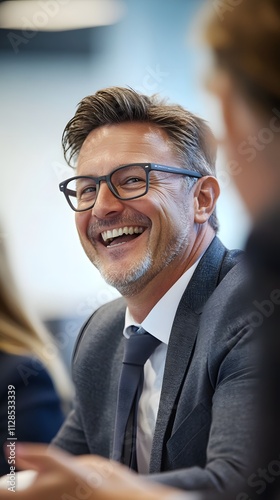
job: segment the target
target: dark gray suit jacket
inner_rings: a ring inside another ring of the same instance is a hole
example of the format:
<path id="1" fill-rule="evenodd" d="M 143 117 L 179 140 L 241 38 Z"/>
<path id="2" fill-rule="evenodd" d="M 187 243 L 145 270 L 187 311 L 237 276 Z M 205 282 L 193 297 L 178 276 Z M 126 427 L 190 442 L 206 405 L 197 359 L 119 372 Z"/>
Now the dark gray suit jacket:
<path id="1" fill-rule="evenodd" d="M 253 330 L 247 326 L 247 311 L 239 297 L 244 284 L 244 272 L 240 251 L 227 251 L 218 238 L 214 239 L 201 260 L 181 300 L 174 320 L 168 350 L 159 409 L 154 438 L 150 465 L 151 479 L 187 489 L 197 489 L 214 488 L 221 491 L 235 485 L 248 474 L 252 444 L 254 437 L 256 368 L 253 353 L 255 349 L 255 338 Z M 124 299 L 118 299 L 97 310 L 83 327 L 76 344 L 73 359 L 73 376 L 76 388 L 76 397 L 73 410 L 54 441 L 56 445 L 74 454 L 92 453 L 111 457 L 118 382 L 123 352 L 123 334 L 125 306 Z"/>

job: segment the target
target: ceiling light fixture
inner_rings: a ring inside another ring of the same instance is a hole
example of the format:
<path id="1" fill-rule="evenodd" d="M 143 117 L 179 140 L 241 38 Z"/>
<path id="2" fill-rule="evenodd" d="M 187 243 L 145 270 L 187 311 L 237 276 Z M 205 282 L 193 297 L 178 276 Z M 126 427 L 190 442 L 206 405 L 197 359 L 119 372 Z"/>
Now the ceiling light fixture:
<path id="1" fill-rule="evenodd" d="M 78 29 L 115 24 L 123 17 L 125 10 L 123 1 L 119 0 L 40 0 L 36 1 L 32 0 L 17 0 L 0 2 L 0 28 L 4 29 L 25 30 L 32 29 L 38 31 L 61 31 Z"/>

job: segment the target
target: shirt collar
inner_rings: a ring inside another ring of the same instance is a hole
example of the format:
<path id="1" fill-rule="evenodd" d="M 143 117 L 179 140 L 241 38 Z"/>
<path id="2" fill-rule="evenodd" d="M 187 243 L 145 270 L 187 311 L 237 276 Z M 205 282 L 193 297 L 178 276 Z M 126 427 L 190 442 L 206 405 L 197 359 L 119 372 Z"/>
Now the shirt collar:
<path id="1" fill-rule="evenodd" d="M 169 340 L 173 323 L 178 306 L 184 292 L 189 283 L 192 276 L 198 264 L 200 259 L 198 259 L 175 283 L 156 304 L 141 324 L 144 329 L 159 340 L 167 345 L 168 345 Z M 136 322 L 135 322 L 128 308 L 126 308 L 125 321 L 124 335 L 127 339 L 130 335 L 126 332 L 126 328 L 132 325 L 141 326 Z"/>

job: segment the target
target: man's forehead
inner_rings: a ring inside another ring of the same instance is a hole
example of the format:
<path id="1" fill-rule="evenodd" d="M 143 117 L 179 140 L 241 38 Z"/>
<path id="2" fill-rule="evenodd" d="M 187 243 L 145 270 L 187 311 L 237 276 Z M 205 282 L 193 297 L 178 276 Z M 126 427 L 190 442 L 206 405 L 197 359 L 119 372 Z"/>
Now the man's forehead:
<path id="1" fill-rule="evenodd" d="M 128 134 L 126 135 L 134 134 L 159 136 L 167 141 L 169 138 L 165 130 L 156 124 L 148 122 L 139 122 L 135 121 L 133 122 L 125 122 L 113 124 L 109 124 L 103 125 L 89 132 L 89 133 L 84 142 L 82 148 L 89 141 L 96 140 L 94 141 L 102 140 L 110 136 L 120 134 Z"/>
<path id="2" fill-rule="evenodd" d="M 88 135 L 82 145 L 78 158 L 78 165 L 86 159 L 92 156 L 93 153 L 97 154 L 104 155 L 109 151 L 118 154 L 124 153 L 135 154 L 155 149 L 160 150 L 168 154 L 172 148 L 171 142 L 165 131 L 154 124 L 146 122 L 123 122 L 125 123 L 105 125 L 92 130 Z M 150 161 L 148 157 L 145 161 Z"/>

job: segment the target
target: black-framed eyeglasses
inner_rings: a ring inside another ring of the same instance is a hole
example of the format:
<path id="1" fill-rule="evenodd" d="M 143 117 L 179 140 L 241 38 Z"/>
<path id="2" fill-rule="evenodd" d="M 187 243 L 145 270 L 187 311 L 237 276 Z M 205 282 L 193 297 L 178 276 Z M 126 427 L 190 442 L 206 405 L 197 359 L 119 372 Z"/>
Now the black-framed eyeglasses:
<path id="1" fill-rule="evenodd" d="M 112 193 L 115 197 L 121 200 L 131 200 L 139 198 L 145 195 L 148 191 L 151 171 L 163 172 L 182 175 L 200 179 L 203 175 L 197 172 L 181 168 L 167 166 L 151 163 L 134 163 L 119 167 L 108 174 L 100 177 L 88 176 L 76 176 L 63 181 L 59 184 L 59 188 L 64 194 L 68 203 L 73 210 L 77 212 L 82 212 L 93 208 L 97 198 L 101 182 L 105 182 Z"/>

